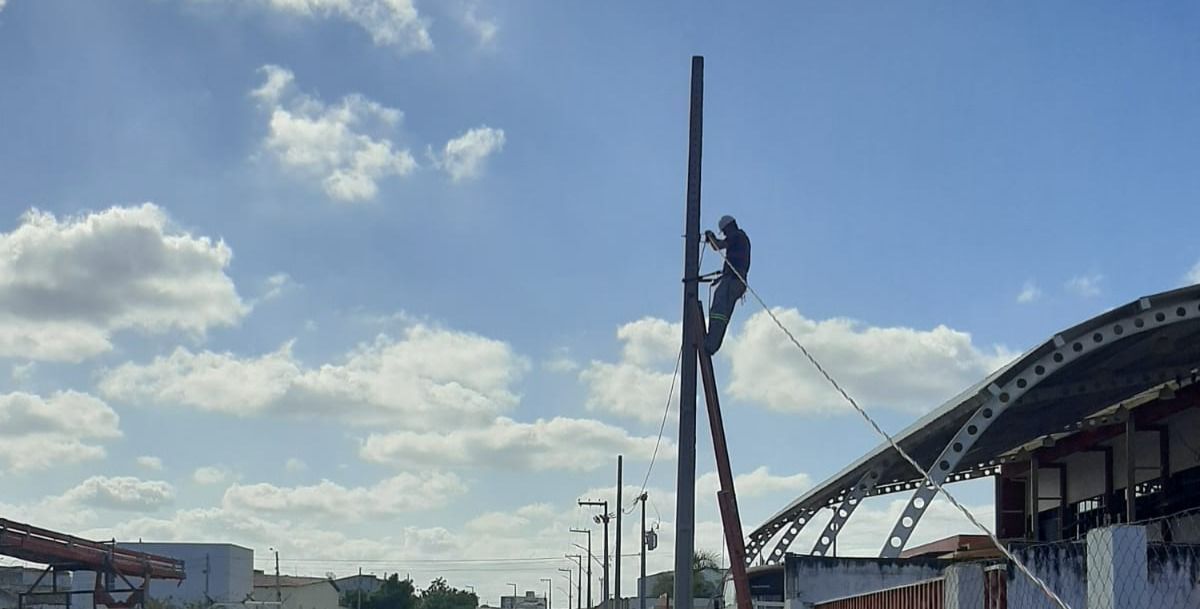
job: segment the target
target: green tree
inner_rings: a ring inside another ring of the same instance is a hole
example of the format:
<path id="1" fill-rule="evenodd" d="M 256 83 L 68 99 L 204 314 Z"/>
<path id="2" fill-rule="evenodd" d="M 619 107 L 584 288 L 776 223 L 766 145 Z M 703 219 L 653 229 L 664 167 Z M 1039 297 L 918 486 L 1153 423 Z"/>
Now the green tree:
<path id="1" fill-rule="evenodd" d="M 702 550 L 694 553 L 692 561 L 692 593 L 694 598 L 715 598 L 720 595 L 720 579 L 711 576 L 712 580 L 703 576 L 704 572 L 722 571 L 720 564 L 720 557 L 716 552 Z M 658 580 L 651 591 L 651 596 L 658 597 L 664 594 L 674 596 L 674 577 L 673 573 L 664 576 Z"/>
<path id="2" fill-rule="evenodd" d="M 433 580 L 429 586 L 421 592 L 419 609 L 476 609 L 478 602 L 476 594 L 449 586 L 444 579 L 439 577 Z"/>
<path id="3" fill-rule="evenodd" d="M 400 579 L 397 574 L 392 574 L 382 582 L 379 588 L 371 594 L 362 594 L 361 609 L 417 609 L 419 600 L 415 594 L 415 587 L 410 579 Z M 357 609 L 359 596 L 358 591 L 348 591 L 342 594 L 341 605 L 350 608 Z"/>

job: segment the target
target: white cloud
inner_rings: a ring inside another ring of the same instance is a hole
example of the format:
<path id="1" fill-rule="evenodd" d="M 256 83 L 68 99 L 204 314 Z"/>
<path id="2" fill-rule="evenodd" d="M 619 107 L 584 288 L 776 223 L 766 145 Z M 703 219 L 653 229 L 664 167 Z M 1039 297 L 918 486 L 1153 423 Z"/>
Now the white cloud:
<path id="1" fill-rule="evenodd" d="M 269 65 L 262 68 L 266 78 L 263 85 L 251 93 L 270 111 L 269 128 L 264 144 L 284 167 L 306 173 L 320 180 L 327 195 L 336 201 L 350 202 L 374 199 L 378 192 L 378 181 L 391 176 L 406 176 L 418 167 L 409 149 L 396 149 L 394 142 L 386 137 L 400 122 L 403 113 L 356 94 L 345 96 L 338 104 L 330 105 L 305 94 L 292 93 L 293 74 L 284 68 Z"/>
<path id="2" fill-rule="evenodd" d="M 567 348 L 560 348 L 555 350 L 551 357 L 542 362 L 543 368 L 551 372 L 562 374 L 567 374 L 575 372 L 579 368 L 579 364 L 571 357 L 570 352 Z"/>
<path id="3" fill-rule="evenodd" d="M 13 364 L 11 371 L 11 377 L 13 381 L 19 385 L 23 385 L 31 380 L 37 367 L 36 362 L 27 362 L 23 364 Z"/>
<path id="4" fill-rule="evenodd" d="M 136 463 L 142 468 L 153 471 L 160 471 L 164 470 L 164 465 L 161 458 L 153 456 L 140 456 L 136 458 Z"/>
<path id="5" fill-rule="evenodd" d="M 85 480 L 81 484 L 65 493 L 61 498 L 69 503 L 89 507 L 114 510 L 143 511 L 152 511 L 169 504 L 174 500 L 174 490 L 170 484 L 162 481 L 146 481 L 133 477 L 118 477 L 94 476 Z"/>
<path id="6" fill-rule="evenodd" d="M 490 19 L 479 17 L 476 12 L 477 6 L 473 4 L 467 6 L 461 14 L 461 19 L 463 24 L 476 35 L 481 46 L 487 46 L 493 43 L 499 28 L 495 21 Z"/>
<path id="7" fill-rule="evenodd" d="M 836 318 L 820 321 L 809 320 L 794 309 L 775 308 L 776 315 L 863 407 L 877 407 L 919 412 L 932 409 L 1012 359 L 1013 355 L 999 347 L 987 352 L 974 345 L 969 334 L 940 325 L 927 331 L 901 327 L 872 327 L 853 320 Z M 777 411 L 813 414 L 844 414 L 852 411 L 763 311 L 752 315 L 727 350 L 732 362 L 729 393 L 736 398 L 753 401 Z"/>
<path id="8" fill-rule="evenodd" d="M 505 135 L 504 130 L 483 126 L 469 130 L 459 136 L 448 141 L 441 152 L 435 158 L 436 164 L 445 171 L 454 181 L 475 178 L 482 173 L 486 159 L 491 155 L 502 150 L 505 143 Z"/>
<path id="9" fill-rule="evenodd" d="M 290 457 L 285 464 L 285 470 L 291 473 L 299 473 L 307 470 L 308 466 L 303 460 L 295 457 Z"/>
<path id="10" fill-rule="evenodd" d="M 1200 262 L 1197 262 L 1184 277 L 1184 281 L 1186 285 L 1200 284 Z"/>
<path id="11" fill-rule="evenodd" d="M 750 472 L 734 475 L 734 486 L 739 499 L 759 497 L 776 493 L 783 493 L 796 496 L 813 485 L 811 478 L 805 473 L 783 476 L 772 475 L 767 466 L 761 466 Z M 720 487 L 718 476 L 716 472 L 709 472 L 697 478 L 696 487 L 698 496 L 714 497 Z"/>
<path id="12" fill-rule="evenodd" d="M 429 31 L 429 21 L 420 15 L 412 0 L 257 0 L 257 4 L 283 15 L 312 19 L 319 18 L 340 20 L 351 23 L 368 33 L 375 45 L 395 48 L 402 53 L 429 51 L 433 49 L 433 43 Z M 192 0 L 199 2 L 208 0 Z"/>
<path id="13" fill-rule="evenodd" d="M 135 207 L 116 207 L 75 217 L 61 218 L 33 209 L 22 216 L 20 225 L 10 233 L 0 233 L 0 302 L 5 303 L 0 318 L 0 356 L 74 362 L 111 350 L 113 333 L 126 329 L 158 334 L 175 329 L 201 337 L 210 327 L 232 325 L 247 312 L 226 272 L 233 253 L 224 243 L 172 228 L 164 211 L 150 203 Z"/>
<path id="14" fill-rule="evenodd" d="M 279 297 L 283 292 L 298 286 L 287 273 L 276 273 L 267 278 L 264 283 L 264 288 L 262 293 L 255 302 L 258 303 L 269 301 Z"/>
<path id="15" fill-rule="evenodd" d="M 457 429 L 444 433 L 393 432 L 369 435 L 361 447 L 360 456 L 367 461 L 412 466 L 438 465 L 539 471 L 552 470 L 587 471 L 607 463 L 611 456 L 620 453 L 631 459 L 648 460 L 654 449 L 656 437 L 634 437 L 623 429 L 592 420 L 563 418 L 540 419 L 532 423 L 521 423 L 500 416 L 490 427 Z M 658 456 L 662 460 L 673 458 L 676 448 L 669 439 L 663 439 Z"/>
<path id="16" fill-rule="evenodd" d="M 1031 280 L 1027 280 L 1023 285 L 1021 290 L 1016 297 L 1016 302 L 1023 304 L 1031 303 L 1036 301 L 1041 298 L 1042 293 L 1041 289 Z"/>
<path id="17" fill-rule="evenodd" d="M 0 395 L 0 464 L 12 471 L 44 470 L 54 466 L 102 458 L 107 452 L 98 442 L 121 437 L 118 415 L 106 404 L 93 396 L 72 391 L 54 393 L 48 397 L 19 392 Z"/>
<path id="18" fill-rule="evenodd" d="M 203 485 L 212 485 L 224 483 L 230 477 L 230 473 L 225 468 L 216 466 L 202 466 L 195 469 L 192 475 L 192 479 L 195 483 Z"/>
<path id="19" fill-rule="evenodd" d="M 225 493 L 222 505 L 227 509 L 262 515 L 271 513 L 309 519 L 334 518 L 363 519 L 442 507 L 452 499 L 466 493 L 467 487 L 455 474 L 434 472 L 418 475 L 403 473 L 368 487 L 347 488 L 328 480 L 309 486 L 281 487 L 266 483 L 230 486 Z"/>
<path id="20" fill-rule="evenodd" d="M 661 422 L 672 380 L 674 365 L 678 355 L 682 325 L 651 317 L 621 325 L 616 335 L 623 344 L 621 360 L 616 363 L 593 361 L 580 374 L 580 379 L 588 385 L 589 393 L 586 405 L 589 410 L 606 412 L 648 423 Z"/>
<path id="21" fill-rule="evenodd" d="M 507 344 L 476 335 L 415 324 L 407 328 L 401 340 L 382 335 L 350 352 L 343 362 L 308 368 L 293 357 L 289 344 L 275 352 L 252 358 L 240 358 L 230 353 L 192 352 L 183 348 L 144 365 L 128 363 L 105 373 L 98 384 L 102 393 L 113 398 L 140 403 L 184 406 L 242 416 L 274 413 L 301 416 L 327 416 L 363 425 L 384 423 L 414 429 L 487 424 L 500 413 L 516 405 L 518 399 L 511 388 L 529 366 Z"/>
<path id="22" fill-rule="evenodd" d="M 5 7 L 7 0 L 0 0 L 0 11 L 2 11 Z"/>
<path id="23" fill-rule="evenodd" d="M 1090 298 L 1098 296 L 1101 292 L 1101 283 L 1104 279 L 1103 275 L 1093 273 L 1093 274 L 1077 276 L 1071 278 L 1065 284 L 1065 288 L 1069 291 L 1081 297 Z"/>

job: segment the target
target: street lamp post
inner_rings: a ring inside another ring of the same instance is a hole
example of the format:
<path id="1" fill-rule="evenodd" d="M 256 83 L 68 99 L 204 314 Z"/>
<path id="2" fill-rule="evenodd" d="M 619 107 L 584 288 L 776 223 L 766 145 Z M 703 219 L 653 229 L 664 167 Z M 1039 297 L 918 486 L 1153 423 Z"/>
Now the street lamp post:
<path id="1" fill-rule="evenodd" d="M 568 597 L 568 602 L 567 609 L 571 609 L 572 601 L 572 593 L 571 588 L 573 581 L 573 571 L 569 569 L 563 569 L 561 568 L 557 571 L 565 573 L 568 579 L 568 585 L 567 589 Z"/>
<path id="2" fill-rule="evenodd" d="M 578 564 L 578 577 L 575 582 L 576 586 L 576 609 L 583 609 L 583 597 L 582 593 L 583 577 L 583 559 L 582 555 L 574 554 L 576 555 L 566 555 L 567 558 L 576 560 Z"/>
<path id="3" fill-rule="evenodd" d="M 545 582 L 547 586 L 547 609 L 552 609 L 552 590 L 553 580 L 550 578 L 540 578 L 540 581 Z"/>
<path id="4" fill-rule="evenodd" d="M 592 590 L 592 568 L 591 561 L 594 557 L 592 551 L 591 534 L 591 530 L 575 529 L 570 529 L 570 532 L 586 534 L 588 539 L 587 550 L 589 559 L 587 562 L 587 600 L 589 609 L 594 608 Z"/>

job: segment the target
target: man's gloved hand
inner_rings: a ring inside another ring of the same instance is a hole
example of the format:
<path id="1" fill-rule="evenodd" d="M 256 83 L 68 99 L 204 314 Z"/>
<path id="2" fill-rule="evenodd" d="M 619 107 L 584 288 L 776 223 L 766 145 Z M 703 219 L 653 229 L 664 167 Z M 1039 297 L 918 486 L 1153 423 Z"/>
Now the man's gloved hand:
<path id="1" fill-rule="evenodd" d="M 712 243 L 716 241 L 716 236 L 714 232 L 710 230 L 705 230 L 705 237 L 707 242 Z"/>

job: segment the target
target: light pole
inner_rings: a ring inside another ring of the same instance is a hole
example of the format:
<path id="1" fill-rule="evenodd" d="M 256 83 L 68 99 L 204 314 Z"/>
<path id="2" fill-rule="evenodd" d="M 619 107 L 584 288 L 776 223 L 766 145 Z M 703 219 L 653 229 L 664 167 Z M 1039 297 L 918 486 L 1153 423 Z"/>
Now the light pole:
<path id="1" fill-rule="evenodd" d="M 513 589 L 513 593 L 511 605 L 508 609 L 515 609 L 517 601 L 517 584 L 513 583 L 509 583 L 505 585 L 510 585 Z M 501 604 L 503 605 L 503 601 Z"/>
<path id="2" fill-rule="evenodd" d="M 566 555 L 567 558 L 576 560 L 578 564 L 578 577 L 576 581 L 576 609 L 583 609 L 582 605 L 583 601 L 582 591 L 583 579 L 583 559 L 582 555 L 575 554 L 577 555 Z"/>
<path id="3" fill-rule="evenodd" d="M 608 502 L 606 501 L 578 501 L 579 505 L 584 506 L 602 507 L 602 514 L 594 517 L 595 521 L 603 524 L 604 530 L 604 551 L 603 574 L 603 601 L 606 609 L 612 609 L 609 600 L 609 592 L 611 584 L 609 578 L 609 523 L 611 519 L 608 509 Z"/>
<path id="4" fill-rule="evenodd" d="M 566 573 L 568 580 L 568 585 L 567 589 L 568 597 L 568 602 L 567 609 L 571 609 L 572 602 L 571 589 L 572 584 L 573 580 L 573 571 L 569 569 L 565 569 L 559 568 L 558 571 Z"/>
<path id="5" fill-rule="evenodd" d="M 547 586 L 547 609 L 552 609 L 552 588 L 553 582 L 552 578 L 540 578 L 540 581 L 545 582 Z"/>
<path id="6" fill-rule="evenodd" d="M 592 590 L 592 569 L 591 560 L 595 558 L 592 552 L 591 534 L 591 530 L 575 529 L 569 529 L 574 533 L 582 533 L 587 535 L 588 539 L 587 551 L 589 559 L 587 562 L 587 600 L 589 609 L 594 608 Z"/>
<path id="7" fill-rule="evenodd" d="M 278 606 L 282 607 L 281 580 L 280 575 L 279 556 L 279 552 L 272 547 L 268 550 L 274 553 L 275 563 L 275 577 L 276 599 Z"/>

